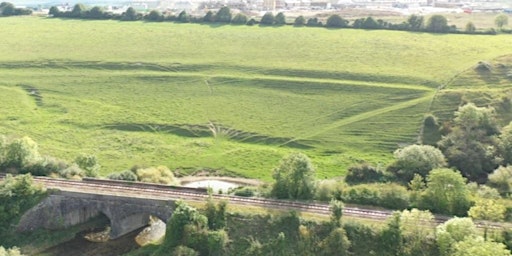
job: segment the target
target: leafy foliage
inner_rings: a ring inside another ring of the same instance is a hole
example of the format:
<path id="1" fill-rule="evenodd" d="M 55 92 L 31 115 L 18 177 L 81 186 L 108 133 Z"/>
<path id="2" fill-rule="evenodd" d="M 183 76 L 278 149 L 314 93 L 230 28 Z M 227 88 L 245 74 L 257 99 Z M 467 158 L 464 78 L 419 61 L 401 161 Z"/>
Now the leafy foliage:
<path id="1" fill-rule="evenodd" d="M 18 248 L 15 247 L 6 249 L 4 247 L 0 246 L 0 256 L 23 256 Z"/>
<path id="2" fill-rule="evenodd" d="M 348 25 L 348 21 L 344 19 L 340 16 L 336 14 L 330 16 L 329 17 L 326 22 L 326 27 L 339 28 L 347 27 Z"/>
<path id="3" fill-rule="evenodd" d="M 39 201 L 45 194 L 45 190 L 40 185 L 35 184 L 30 174 L 13 176 L 9 174 L 0 183 L 0 241 L 4 240 L 6 236 L 10 236 L 9 232 L 6 233 L 10 226 L 12 224 L 16 223 L 19 218 L 24 212 L 32 207 L 39 202 Z"/>
<path id="4" fill-rule="evenodd" d="M 476 226 L 470 218 L 459 218 L 455 217 L 436 227 L 436 242 L 439 248 L 441 256 L 448 256 L 453 254 L 454 248 L 455 243 L 463 241 L 468 238 L 476 236 L 477 234 Z"/>
<path id="5" fill-rule="evenodd" d="M 298 27 L 302 27 L 303 26 L 306 24 L 306 19 L 304 18 L 305 17 L 301 15 L 297 17 L 294 21 L 294 26 Z"/>
<path id="6" fill-rule="evenodd" d="M 496 17 L 494 21 L 496 26 L 500 29 L 504 28 L 503 27 L 503 26 L 508 25 L 508 16 L 505 14 L 501 14 L 497 16 Z"/>
<path id="7" fill-rule="evenodd" d="M 441 15 L 437 14 L 436 15 L 432 15 L 428 20 L 425 29 L 430 32 L 439 33 L 444 33 L 448 32 L 449 28 L 447 24 L 447 18 Z"/>
<path id="8" fill-rule="evenodd" d="M 86 177 L 97 177 L 101 167 L 99 164 L 97 159 L 95 155 L 92 155 L 82 154 L 78 156 L 77 156 L 74 161 L 78 166 L 80 168 L 85 171 L 84 172 Z"/>
<path id="9" fill-rule="evenodd" d="M 466 179 L 457 171 L 449 169 L 436 169 L 431 171 L 427 178 L 427 187 L 422 196 L 422 201 L 420 204 L 423 209 L 428 209 L 434 212 L 441 213 L 458 215 L 459 216 L 465 215 L 470 206 L 469 192 L 466 185 Z"/>
<path id="10" fill-rule="evenodd" d="M 280 12 L 275 16 L 274 21 L 275 25 L 281 26 L 286 24 L 286 18 L 284 14 L 285 13 Z"/>
<path id="11" fill-rule="evenodd" d="M 266 12 L 268 13 L 265 13 L 262 17 L 260 21 L 260 24 L 265 25 L 273 25 L 274 23 L 274 15 L 270 12 Z"/>
<path id="12" fill-rule="evenodd" d="M 500 194 L 506 196 L 511 194 L 512 192 L 512 166 L 500 166 L 500 167 L 493 171 L 488 177 L 490 185 L 498 190 Z"/>
<path id="13" fill-rule="evenodd" d="M 108 179 L 117 180 L 133 181 L 137 181 L 138 179 L 137 175 L 132 171 L 130 170 L 126 170 L 121 172 L 116 173 L 112 173 L 107 176 Z"/>
<path id="14" fill-rule="evenodd" d="M 474 256 L 507 256 L 511 255 L 510 251 L 506 249 L 504 244 L 494 242 L 490 241 L 486 241 L 479 237 L 469 237 L 463 241 L 457 242 L 454 246 L 454 252 L 451 256 L 465 256 L 469 255 Z"/>
<path id="15" fill-rule="evenodd" d="M 231 11 L 229 7 L 223 6 L 225 7 L 220 8 L 218 12 L 215 15 L 215 21 L 217 22 L 226 23 L 230 23 L 232 18 L 232 16 Z"/>
<path id="16" fill-rule="evenodd" d="M 488 173 L 496 169 L 500 161 L 497 157 L 497 142 L 494 137 L 499 131 L 496 121 L 494 108 L 482 108 L 470 103 L 459 108 L 455 113 L 455 125 L 450 133 L 439 142 L 440 147 L 448 160 L 449 165 L 454 167 L 461 171 L 462 175 L 466 177 L 471 181 L 476 181 L 482 183 L 486 181 Z"/>
<path id="17" fill-rule="evenodd" d="M 358 164 L 359 165 L 351 166 L 348 170 L 347 174 L 345 177 L 345 181 L 349 184 L 369 183 L 378 182 L 383 182 L 385 179 L 384 173 L 376 167 L 374 167 L 366 163 Z"/>
<path id="18" fill-rule="evenodd" d="M 157 166 L 159 167 L 138 168 L 135 172 L 137 176 L 137 180 L 143 182 L 155 183 L 168 184 L 175 184 L 176 180 L 173 173 L 167 167 L 163 166 Z"/>
<path id="19" fill-rule="evenodd" d="M 311 160 L 305 155 L 301 153 L 294 153 L 282 159 L 278 167 L 274 169 L 273 177 L 275 181 L 271 192 L 272 196 L 279 198 L 304 199 L 310 199 L 314 197 L 316 187 L 315 180 L 315 170 L 311 163 Z"/>
<path id="20" fill-rule="evenodd" d="M 239 13 L 235 15 L 231 22 L 233 24 L 240 24 L 242 25 L 247 23 L 248 21 L 248 19 L 246 15 L 242 13 Z"/>
<path id="21" fill-rule="evenodd" d="M 431 170 L 442 167 L 446 165 L 445 157 L 440 150 L 429 145 L 411 145 L 401 149 L 399 149 L 394 152 L 395 161 L 387 169 L 392 173 L 402 182 L 409 182 L 414 176 L 414 174 L 418 174 L 425 178 Z"/>

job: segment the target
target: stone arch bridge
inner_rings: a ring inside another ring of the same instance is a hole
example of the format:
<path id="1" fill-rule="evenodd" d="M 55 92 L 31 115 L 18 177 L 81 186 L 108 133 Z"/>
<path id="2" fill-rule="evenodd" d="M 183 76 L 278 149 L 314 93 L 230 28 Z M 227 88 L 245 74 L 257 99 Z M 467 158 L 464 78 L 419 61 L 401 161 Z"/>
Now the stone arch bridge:
<path id="1" fill-rule="evenodd" d="M 92 218 L 103 214 L 109 218 L 111 227 L 110 239 L 114 239 L 147 225 L 149 220 L 149 216 L 152 215 L 166 221 L 170 218 L 175 207 L 174 201 L 170 200 L 147 199 L 119 196 L 82 193 L 78 192 L 60 191 L 55 191 L 36 206 L 25 213 L 22 217 L 17 228 L 18 231 L 31 231 L 40 228 L 50 229 L 54 230 L 67 228 L 77 224 L 83 223 Z"/>

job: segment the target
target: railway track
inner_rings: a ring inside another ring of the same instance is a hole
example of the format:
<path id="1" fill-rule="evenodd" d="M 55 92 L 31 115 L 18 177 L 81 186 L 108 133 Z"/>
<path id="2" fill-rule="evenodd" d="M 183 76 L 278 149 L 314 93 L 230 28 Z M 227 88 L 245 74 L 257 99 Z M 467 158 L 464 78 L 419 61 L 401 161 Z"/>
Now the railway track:
<path id="1" fill-rule="evenodd" d="M 96 179 L 86 178 L 83 180 L 71 180 L 45 177 L 41 176 L 34 176 L 34 181 L 42 184 L 47 188 L 73 192 L 120 196 L 126 196 L 142 198 L 165 200 L 178 200 L 205 201 L 209 196 L 206 189 L 199 189 L 150 183 L 132 182 L 101 179 Z M 217 200 L 227 200 L 231 204 L 257 206 L 273 209 L 293 210 L 327 215 L 331 215 L 329 204 L 325 203 L 282 200 L 262 198 L 233 196 L 214 194 L 213 198 Z M 345 206 L 343 212 L 344 216 L 363 218 L 383 221 L 389 218 L 394 212 L 390 210 L 380 210 L 360 208 L 359 207 Z M 440 215 L 435 215 L 434 223 L 439 224 L 443 223 L 452 217 Z M 498 228 L 504 226 L 500 223 L 492 223 L 490 228 Z M 4 178 L 6 174 L 0 173 L 0 181 Z M 484 226 L 484 222 L 475 222 L 479 226 Z"/>
<path id="2" fill-rule="evenodd" d="M 165 200 L 180 200 L 205 201 L 208 196 L 206 189 L 199 189 L 148 183 L 132 182 L 98 179 L 70 180 L 53 178 L 38 176 L 34 176 L 34 181 L 43 184 L 46 188 L 53 189 L 58 189 L 64 191 L 98 194 L 123 196 L 127 196 Z M 295 210 L 300 211 L 327 215 L 331 214 L 329 204 L 316 202 L 307 202 L 283 200 L 222 195 L 214 194 L 213 198 L 217 200 L 227 200 L 230 204 L 243 205 L 259 206 L 271 209 Z M 355 207 L 344 207 L 344 216 L 359 217 L 378 220 L 384 220 L 391 216 L 392 211 L 366 209 Z M 0 180 L 4 178 L 6 174 L 0 174 Z"/>

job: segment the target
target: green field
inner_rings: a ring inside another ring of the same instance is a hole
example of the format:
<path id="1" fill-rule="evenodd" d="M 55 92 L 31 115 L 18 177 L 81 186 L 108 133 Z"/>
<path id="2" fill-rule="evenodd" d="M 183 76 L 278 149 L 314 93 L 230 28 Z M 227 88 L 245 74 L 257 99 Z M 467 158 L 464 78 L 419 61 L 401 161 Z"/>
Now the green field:
<path id="1" fill-rule="evenodd" d="M 66 20 L 31 17 L 0 18 L 0 53 L 0 134 L 31 137 L 38 142 L 42 153 L 70 161 L 81 152 L 98 155 L 104 174 L 129 168 L 134 165 L 163 165 L 186 172 L 207 168 L 219 169 L 242 176 L 270 180 L 272 169 L 285 154 L 295 151 L 302 151 L 312 158 L 317 168 L 319 178 L 341 176 L 352 163 L 365 160 L 375 164 L 389 162 L 393 152 L 399 145 L 416 143 L 424 115 L 432 110 L 448 116 L 460 104 L 439 96 L 446 90 L 462 90 L 460 86 L 452 86 L 455 77 L 483 60 L 491 60 L 511 53 L 512 36 L 440 35 L 389 31 L 335 30 L 316 28 L 225 26 L 189 24 Z M 439 86 L 445 86 L 444 90 L 436 93 Z"/>

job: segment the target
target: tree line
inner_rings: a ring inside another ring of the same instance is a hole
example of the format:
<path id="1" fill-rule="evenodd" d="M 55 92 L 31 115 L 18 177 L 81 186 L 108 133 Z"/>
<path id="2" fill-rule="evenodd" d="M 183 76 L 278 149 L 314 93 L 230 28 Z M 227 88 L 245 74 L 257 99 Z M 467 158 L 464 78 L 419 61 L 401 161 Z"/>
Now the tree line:
<path id="1" fill-rule="evenodd" d="M 298 17 L 292 23 L 288 23 L 284 13 L 280 12 L 275 15 L 271 12 L 267 12 L 258 20 L 249 17 L 241 12 L 233 15 L 229 7 L 222 7 L 215 13 L 209 11 L 202 17 L 193 16 L 184 11 L 181 12 L 177 15 L 171 15 L 163 13 L 157 10 L 153 10 L 146 14 L 139 13 L 134 8 L 130 7 L 122 14 L 115 14 L 103 10 L 103 8 L 96 6 L 89 9 L 84 4 L 76 4 L 71 11 L 61 12 L 56 6 L 52 6 L 49 11 L 49 15 L 56 17 L 82 19 L 111 19 L 125 21 L 131 21 L 144 20 L 150 22 L 162 22 L 167 21 L 181 23 L 217 23 L 222 24 L 245 25 L 277 26 L 292 25 L 296 27 L 314 27 L 337 28 L 372 29 L 398 30 L 407 31 L 418 31 L 436 33 L 455 33 L 478 34 L 496 34 L 496 30 L 492 28 L 485 31 L 478 31 L 473 23 L 469 22 L 463 30 L 459 29 L 454 25 L 448 25 L 448 20 L 442 15 L 433 15 L 426 20 L 423 16 L 415 15 L 410 15 L 406 21 L 399 23 L 393 23 L 371 17 L 355 19 L 352 23 L 337 14 L 330 15 L 324 22 L 315 17 L 306 19 L 303 15 Z M 506 15 L 501 15 L 496 18 L 496 24 L 501 32 L 512 32 L 504 29 L 503 26 L 507 24 L 508 20 Z"/>
<path id="2" fill-rule="evenodd" d="M 13 16 L 26 15 L 30 15 L 32 14 L 32 10 L 27 8 L 16 8 L 12 3 L 6 2 L 1 2 L 0 5 L 0 16 Z"/>

